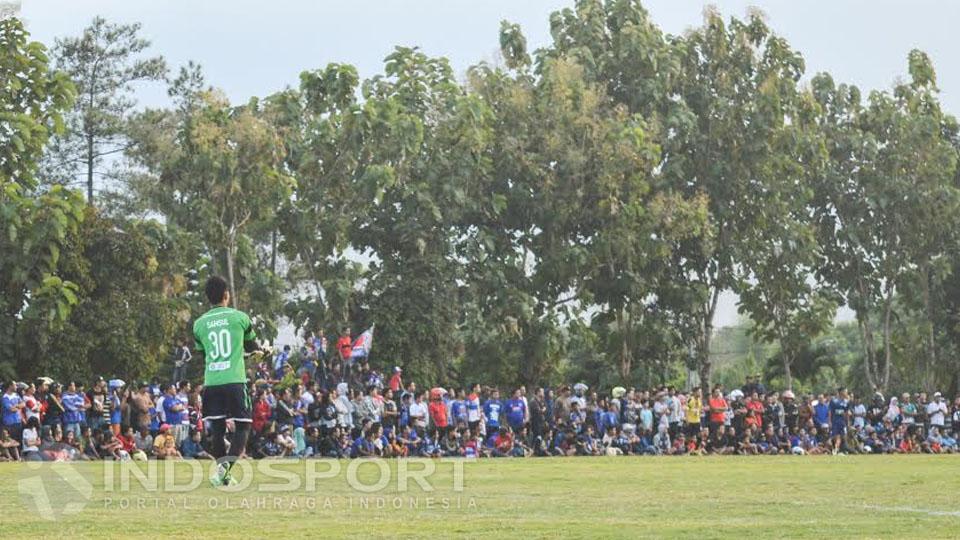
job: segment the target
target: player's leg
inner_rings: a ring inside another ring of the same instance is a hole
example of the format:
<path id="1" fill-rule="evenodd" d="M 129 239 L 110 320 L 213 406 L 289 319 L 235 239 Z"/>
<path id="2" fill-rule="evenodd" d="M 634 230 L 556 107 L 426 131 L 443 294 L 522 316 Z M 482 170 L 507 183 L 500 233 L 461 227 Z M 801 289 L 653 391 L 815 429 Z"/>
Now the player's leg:
<path id="1" fill-rule="evenodd" d="M 219 418 L 210 420 L 211 429 L 209 434 L 210 438 L 210 454 L 216 459 L 220 459 L 226 455 L 225 437 L 226 435 L 226 422 L 225 418 Z"/>
<path id="2" fill-rule="evenodd" d="M 224 455 L 216 456 L 218 460 L 217 476 L 210 481 L 215 484 L 228 484 L 232 481 L 230 471 L 234 463 L 244 452 L 252 425 L 252 404 L 245 384 L 223 385 L 223 397 L 226 404 L 226 416 L 234 421 L 234 429 L 229 450 Z"/>

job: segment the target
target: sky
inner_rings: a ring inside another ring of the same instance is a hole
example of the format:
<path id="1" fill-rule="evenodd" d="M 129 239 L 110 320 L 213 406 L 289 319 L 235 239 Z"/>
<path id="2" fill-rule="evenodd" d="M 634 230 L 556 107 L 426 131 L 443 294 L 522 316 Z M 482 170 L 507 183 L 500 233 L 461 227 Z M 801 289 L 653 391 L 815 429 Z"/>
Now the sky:
<path id="1" fill-rule="evenodd" d="M 531 50 L 549 42 L 549 13 L 573 5 L 573 0 L 275 0 L 264 2 L 241 0 L 22 0 L 22 15 L 33 38 L 51 45 L 56 37 L 78 35 L 94 16 L 100 15 L 115 22 L 142 22 L 142 34 L 152 41 L 155 54 L 162 54 L 173 68 L 193 60 L 201 64 L 210 83 L 224 90 L 237 103 L 295 85 L 300 72 L 335 62 L 354 64 L 364 78 L 380 72 L 383 58 L 397 45 L 420 46 L 427 54 L 448 57 L 458 74 L 480 60 L 497 60 L 499 23 L 504 19 L 521 24 Z M 856 84 L 864 91 L 887 88 L 906 73 L 907 53 L 916 47 L 927 52 L 934 61 L 945 107 L 956 114 L 960 109 L 960 53 L 954 42 L 960 15 L 960 2 L 947 0 L 715 0 L 711 3 L 726 16 L 744 16 L 752 6 L 764 11 L 770 25 L 804 55 L 808 76 L 828 70 L 836 80 Z M 705 2 L 698 0 L 650 0 L 643 2 L 657 24 L 668 33 L 678 34 L 701 23 Z M 731 293 L 723 298 L 716 322 L 719 327 L 737 322 L 736 299 Z M 142 89 L 141 102 L 152 107 L 166 104 L 165 90 L 157 86 Z"/>

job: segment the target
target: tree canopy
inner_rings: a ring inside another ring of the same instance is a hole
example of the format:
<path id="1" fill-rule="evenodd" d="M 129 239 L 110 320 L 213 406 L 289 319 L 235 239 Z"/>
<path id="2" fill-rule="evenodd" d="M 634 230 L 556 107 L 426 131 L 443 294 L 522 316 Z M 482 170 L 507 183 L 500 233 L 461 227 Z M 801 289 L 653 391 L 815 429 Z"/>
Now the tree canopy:
<path id="1" fill-rule="evenodd" d="M 866 93 L 829 73 L 808 74 L 803 56 L 756 11 L 730 18 L 708 8 L 701 25 L 679 36 L 664 33 L 637 0 L 581 0 L 550 15 L 551 42 L 532 51 L 519 24 L 501 23 L 499 60 L 475 64 L 459 77 L 446 59 L 400 45 L 386 56 L 382 72 L 363 80 L 352 65 L 305 66 L 297 86 L 232 104 L 191 62 L 169 81 L 169 106 L 147 110 L 136 105 L 136 83 L 166 80 L 166 61 L 149 55 L 139 27 L 95 19 L 81 37 L 59 39 L 51 60 L 14 19 L 0 22 L 0 183 L 0 249 L 17 255 L 0 260 L 0 362 L 29 374 L 83 375 L 109 371 L 128 376 L 150 376 L 203 307 L 201 284 L 212 273 L 227 276 L 236 306 L 253 314 L 260 333 L 272 339 L 283 326 L 299 333 L 377 326 L 373 364 L 399 365 L 425 383 L 487 381 L 536 384 L 576 376 L 604 386 L 725 380 L 731 369 L 761 369 L 786 387 L 846 382 L 860 389 L 956 387 L 958 228 L 958 124 L 941 105 L 933 62 L 922 51 L 908 51 L 905 80 Z M 116 152 L 118 193 L 85 210 L 81 194 L 63 186 L 82 164 L 90 188 L 96 168 L 110 165 Z M 736 341 L 714 328 L 720 296 L 733 291 L 746 324 Z M 723 348 L 736 347 L 750 340 L 749 354 L 732 363 Z M 852 310 L 854 326 L 834 324 L 840 308 Z"/>

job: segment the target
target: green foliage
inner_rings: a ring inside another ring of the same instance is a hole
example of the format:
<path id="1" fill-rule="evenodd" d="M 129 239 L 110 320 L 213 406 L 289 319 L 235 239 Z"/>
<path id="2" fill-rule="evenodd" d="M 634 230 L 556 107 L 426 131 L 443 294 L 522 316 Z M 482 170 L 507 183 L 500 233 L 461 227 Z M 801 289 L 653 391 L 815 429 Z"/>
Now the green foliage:
<path id="1" fill-rule="evenodd" d="M 76 231 L 82 219 L 83 202 L 79 194 L 59 187 L 37 194 L 35 173 L 41 152 L 51 133 L 61 128 L 63 112 L 71 102 L 73 89 L 66 77 L 50 71 L 43 46 L 29 41 L 19 19 L 0 20 L 0 112 L 0 254 L 0 365 L 13 366 L 19 357 L 17 338 L 25 324 L 33 324 L 46 331 L 64 321 L 77 301 L 76 285 L 60 276 L 61 258 L 67 238 Z"/>
<path id="2" fill-rule="evenodd" d="M 151 43 L 140 36 L 140 24 L 113 24 L 97 16 L 80 36 L 57 40 L 52 52 L 57 70 L 71 78 L 76 87 L 78 97 L 72 111 L 66 115 L 66 130 L 51 141 L 43 163 L 43 175 L 46 183 L 73 185 L 82 180 L 87 189 L 88 203 L 94 203 L 95 176 L 105 177 L 105 165 L 115 162 L 130 143 L 126 135 L 129 118 L 137 104 L 134 92 L 136 84 L 164 80 L 167 68 L 161 57 L 142 58 Z"/>
<path id="3" fill-rule="evenodd" d="M 287 321 L 300 331 L 378 328 L 373 364 L 404 366 L 406 375 L 424 383 L 544 383 L 576 378 L 596 387 L 683 383 L 695 369 L 704 384 L 738 385 L 744 374 L 763 371 L 770 383 L 812 391 L 843 382 L 861 392 L 910 386 L 957 387 L 958 286 L 958 124 L 940 105 L 935 71 L 928 55 L 914 50 L 908 57 L 909 80 L 867 95 L 822 73 L 803 86 L 804 59 L 755 12 L 729 20 L 709 8 L 701 25 L 680 36 L 664 35 L 637 0 L 582 0 L 550 15 L 551 44 L 532 52 L 520 27 L 504 20 L 499 33 L 503 67 L 479 63 L 459 82 L 447 60 L 400 46 L 385 58 L 382 72 L 364 80 L 346 63 L 303 71 L 298 86 L 236 106 L 207 84 L 197 64 L 187 64 L 170 84 L 171 107 L 134 113 L 133 84 L 162 77 L 163 60 L 147 58 L 138 25 L 115 25 L 98 18 L 82 37 L 58 41 L 57 58 L 83 95 L 67 122 L 72 129 L 49 148 L 48 164 L 67 158 L 66 176 L 81 162 L 90 172 L 120 150 L 131 166 L 119 171 L 129 190 L 107 201 L 107 212 L 83 216 L 80 195 L 56 186 L 38 195 L 35 170 L 51 133 L 61 125 L 73 91 L 64 74 L 50 74 L 42 46 L 28 43 L 18 21 L 2 21 L 0 68 L 8 83 L 0 93 L 0 248 L 15 257 L 0 258 L 0 339 L 6 368 L 76 377 L 111 371 L 130 377 L 150 376 L 191 319 L 206 308 L 199 285 L 209 274 L 227 274 L 234 303 L 253 314 L 260 334 L 273 338 Z M 747 323 L 731 330 L 713 328 L 721 293 L 736 292 Z M 830 325 L 841 305 L 856 313 L 856 325 Z"/>
<path id="4" fill-rule="evenodd" d="M 139 116 L 133 135 L 138 147 L 131 155 L 151 173 L 140 179 L 135 188 L 151 210 L 161 212 L 173 227 L 187 231 L 201 242 L 211 264 L 207 270 L 212 273 L 225 271 L 234 305 L 257 309 L 261 317 L 258 321 L 267 336 L 275 333 L 275 328 L 264 320 L 275 318 L 282 304 L 275 291 L 253 290 L 254 286 L 277 286 L 279 282 L 271 275 L 263 275 L 250 234 L 256 233 L 275 218 L 277 209 L 289 196 L 295 182 L 282 170 L 283 144 L 277 130 L 262 117 L 259 102 L 253 100 L 245 106 L 231 107 L 218 92 L 201 89 L 198 95 L 187 92 L 181 94 L 181 109 L 174 111 L 149 111 Z"/>
<path id="5" fill-rule="evenodd" d="M 120 221 L 101 217 L 93 208 L 87 210 L 82 226 L 68 240 L 61 272 L 75 285 L 70 290 L 76 306 L 59 324 L 55 333 L 43 332 L 43 324 L 26 319 L 19 340 L 18 373 L 24 376 L 50 376 L 66 380 L 70 378 L 88 379 L 95 375 L 118 376 L 131 380 L 142 379 L 153 375 L 168 358 L 174 340 L 184 337 L 189 312 L 186 307 L 186 282 L 184 276 L 170 271 L 181 266 L 172 259 L 184 248 L 156 222 Z"/>

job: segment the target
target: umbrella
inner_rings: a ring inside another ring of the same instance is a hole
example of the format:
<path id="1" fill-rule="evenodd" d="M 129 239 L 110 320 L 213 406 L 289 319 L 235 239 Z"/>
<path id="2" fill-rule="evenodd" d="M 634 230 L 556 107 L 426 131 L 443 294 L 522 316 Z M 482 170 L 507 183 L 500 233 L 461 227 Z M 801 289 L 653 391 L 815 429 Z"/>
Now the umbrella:
<path id="1" fill-rule="evenodd" d="M 612 396 L 615 398 L 619 398 L 623 396 L 626 392 L 626 388 L 619 386 L 612 389 Z"/>

